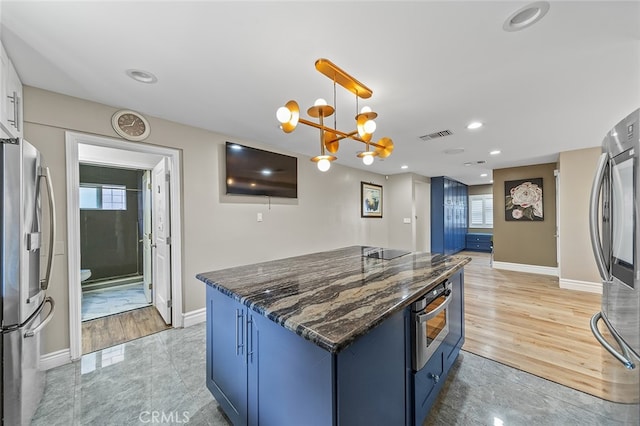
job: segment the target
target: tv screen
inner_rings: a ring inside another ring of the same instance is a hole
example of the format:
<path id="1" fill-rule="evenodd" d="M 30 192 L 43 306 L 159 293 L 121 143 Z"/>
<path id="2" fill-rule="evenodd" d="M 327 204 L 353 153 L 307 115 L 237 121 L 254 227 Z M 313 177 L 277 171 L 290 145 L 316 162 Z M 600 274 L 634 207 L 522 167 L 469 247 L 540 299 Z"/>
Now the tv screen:
<path id="1" fill-rule="evenodd" d="M 297 198 L 297 158 L 240 145 L 236 143 L 226 142 L 226 194 L 255 195 L 288 198 Z"/>

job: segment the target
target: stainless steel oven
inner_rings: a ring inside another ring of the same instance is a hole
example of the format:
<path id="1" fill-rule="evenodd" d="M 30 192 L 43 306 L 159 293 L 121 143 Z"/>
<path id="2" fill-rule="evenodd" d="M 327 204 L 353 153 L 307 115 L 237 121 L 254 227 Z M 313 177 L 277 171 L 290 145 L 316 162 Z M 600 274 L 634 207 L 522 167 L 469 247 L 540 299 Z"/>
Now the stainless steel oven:
<path id="1" fill-rule="evenodd" d="M 413 370 L 417 371 L 421 370 L 443 341 L 449 332 L 449 313 L 448 306 L 452 299 L 452 283 L 447 280 L 440 283 L 427 294 L 417 301 L 413 303 L 411 307 L 412 345 L 413 350 L 412 363 Z"/>

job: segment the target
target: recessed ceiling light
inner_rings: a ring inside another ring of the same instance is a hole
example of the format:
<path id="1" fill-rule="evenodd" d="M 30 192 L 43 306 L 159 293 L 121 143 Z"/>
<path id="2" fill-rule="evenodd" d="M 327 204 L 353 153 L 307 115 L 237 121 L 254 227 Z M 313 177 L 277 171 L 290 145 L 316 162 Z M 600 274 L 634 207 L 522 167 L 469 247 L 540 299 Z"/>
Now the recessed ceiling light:
<path id="1" fill-rule="evenodd" d="M 465 161 L 464 166 L 470 166 L 474 163 L 470 162 L 466 162 Z"/>
<path id="2" fill-rule="evenodd" d="M 407 169 L 408 167 L 408 165 L 403 165 L 402 164 L 401 169 Z"/>
<path id="3" fill-rule="evenodd" d="M 489 175 L 487 173 L 483 173 L 479 176 L 483 177 L 487 177 Z"/>
<path id="4" fill-rule="evenodd" d="M 530 4 L 519 9 L 510 15 L 505 21 L 503 25 L 503 30 L 510 32 L 519 31 L 532 25 L 544 17 L 548 11 L 550 6 L 548 2 L 544 1 L 539 1 Z"/>
<path id="5" fill-rule="evenodd" d="M 483 126 L 483 123 L 481 122 L 475 121 L 470 123 L 466 126 L 469 130 L 477 129 Z"/>
<path id="6" fill-rule="evenodd" d="M 146 71 L 135 69 L 126 70 L 126 74 L 133 79 L 139 82 L 148 84 L 152 84 L 157 82 L 157 77 L 151 73 Z"/>
<path id="7" fill-rule="evenodd" d="M 498 155 L 502 152 L 499 150 L 492 150 L 494 151 L 490 151 L 489 154 L 492 155 Z"/>

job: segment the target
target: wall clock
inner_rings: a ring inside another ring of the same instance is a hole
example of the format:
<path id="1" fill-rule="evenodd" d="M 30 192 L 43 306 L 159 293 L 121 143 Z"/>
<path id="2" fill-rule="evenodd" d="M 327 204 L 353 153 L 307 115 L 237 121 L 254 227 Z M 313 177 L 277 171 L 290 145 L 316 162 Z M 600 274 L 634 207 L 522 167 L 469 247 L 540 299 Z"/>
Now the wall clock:
<path id="1" fill-rule="evenodd" d="M 135 141 L 141 141 L 147 138 L 150 132 L 150 127 L 148 121 L 143 116 L 136 112 L 128 110 L 118 110 L 112 117 L 112 125 L 115 131 L 122 137 L 128 140 Z"/>

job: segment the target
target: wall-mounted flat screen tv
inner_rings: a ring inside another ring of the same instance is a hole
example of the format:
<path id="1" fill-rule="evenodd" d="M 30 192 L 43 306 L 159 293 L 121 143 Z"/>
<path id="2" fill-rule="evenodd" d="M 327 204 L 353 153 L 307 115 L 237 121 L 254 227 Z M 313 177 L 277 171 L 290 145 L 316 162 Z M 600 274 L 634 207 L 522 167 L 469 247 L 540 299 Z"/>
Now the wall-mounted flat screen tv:
<path id="1" fill-rule="evenodd" d="M 288 198 L 297 198 L 297 158 L 245 146 L 230 142 L 226 142 L 226 194 L 255 195 Z"/>

